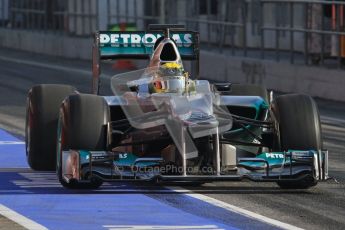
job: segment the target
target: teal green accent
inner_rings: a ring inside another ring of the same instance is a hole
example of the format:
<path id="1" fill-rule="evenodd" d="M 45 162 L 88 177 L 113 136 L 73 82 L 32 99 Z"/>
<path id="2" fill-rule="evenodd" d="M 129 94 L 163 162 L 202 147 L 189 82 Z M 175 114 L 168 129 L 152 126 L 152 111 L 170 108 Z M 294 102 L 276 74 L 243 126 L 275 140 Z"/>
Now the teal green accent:
<path id="1" fill-rule="evenodd" d="M 244 128 L 240 128 L 232 130 L 231 130 L 226 133 L 229 135 L 231 135 L 231 139 L 234 140 L 249 142 L 251 142 L 255 139 L 253 137 L 247 134 L 244 130 Z M 255 109 L 256 111 L 255 118 L 253 119 L 258 119 L 259 116 L 262 111 L 268 109 L 269 107 L 266 102 L 262 99 L 258 100 L 257 100 L 251 104 L 251 107 Z M 263 130 L 259 127 L 250 125 L 246 125 L 246 128 L 257 135 L 260 136 Z M 247 146 L 241 145 L 237 145 L 237 148 L 250 152 L 255 153 L 257 153 L 258 149 L 257 147 Z"/>
<path id="2" fill-rule="evenodd" d="M 265 160 L 269 163 L 270 167 L 273 166 L 281 166 L 283 163 L 285 157 L 285 162 L 288 163 L 290 162 L 290 157 L 286 157 L 284 156 L 288 153 L 292 153 L 292 152 L 296 153 L 300 152 L 301 153 L 306 154 L 306 156 L 313 157 L 315 152 L 316 151 L 310 150 L 311 151 L 295 150 L 289 150 L 286 152 L 271 152 L 267 153 L 265 152 L 260 154 L 256 156 L 256 158 L 260 158 Z M 251 167 L 262 167 L 266 164 L 265 163 L 250 161 L 246 162 L 241 162 L 241 165 L 245 165 Z M 292 159 L 292 163 L 296 161 Z"/>
<path id="3" fill-rule="evenodd" d="M 134 54 L 132 55 L 139 54 L 148 54 L 148 55 L 152 53 L 152 47 L 147 47 L 144 46 L 140 47 L 103 47 L 99 48 L 101 49 L 101 56 L 105 56 L 112 55 L 117 54 L 115 55 L 124 54 Z"/>
<path id="4" fill-rule="evenodd" d="M 114 161 L 115 164 L 119 166 L 133 166 L 135 162 L 139 157 L 132 153 L 121 153 L 119 159 Z M 90 154 L 89 151 L 81 150 L 79 150 L 79 154 L 80 162 L 81 164 L 88 163 L 89 161 Z M 135 166 L 141 167 L 145 167 L 152 166 L 157 164 L 157 162 L 140 162 Z"/>
<path id="5" fill-rule="evenodd" d="M 279 166 L 283 164 L 285 152 L 272 152 L 268 153 L 264 152 L 255 157 L 255 158 L 262 159 L 266 160 L 270 166 Z M 242 162 L 239 164 L 244 165 L 250 167 L 264 167 L 266 164 L 262 162 L 248 161 L 246 162 Z M 285 161 L 288 162 L 289 162 L 289 158 L 286 158 Z M 284 156 L 280 158 L 279 156 Z M 267 155 L 268 154 L 270 155 Z"/>
<path id="6" fill-rule="evenodd" d="M 121 153 L 119 159 L 115 161 L 115 164 L 119 166 L 134 166 L 135 161 L 139 158 L 135 154 L 131 153 Z M 157 162 L 140 162 L 136 164 L 136 166 L 141 167 L 146 167 L 150 166 L 157 165 Z"/>
<path id="7" fill-rule="evenodd" d="M 268 161 L 269 165 L 280 165 L 282 164 L 284 160 L 285 154 L 284 152 L 273 152 L 269 153 L 263 153 L 259 154 L 256 158 L 266 159 L 264 160 Z M 276 154 L 274 155 L 278 157 L 276 157 L 272 158 L 274 157 L 268 157 L 267 154 L 271 154 L 269 155 Z M 278 155 L 281 154 L 283 155 L 283 158 L 279 158 Z"/>
<path id="8" fill-rule="evenodd" d="M 131 153 L 121 153 L 119 159 L 115 161 L 117 165 L 122 166 L 129 166 L 133 165 L 135 161 L 138 157 L 135 155 Z"/>
<path id="9" fill-rule="evenodd" d="M 258 119 L 258 117 L 261 111 L 265 109 L 268 109 L 269 107 L 264 100 L 256 100 L 258 101 L 254 101 L 256 102 L 252 104 L 256 111 L 256 114 L 254 119 Z M 229 132 L 230 133 L 238 133 L 243 131 L 243 128 L 239 128 L 241 129 L 237 129 Z M 251 129 L 252 126 L 251 125 L 247 125 L 246 127 L 247 129 Z"/>
<path id="10" fill-rule="evenodd" d="M 89 162 L 89 157 L 90 155 L 88 151 L 83 150 L 79 150 L 79 158 L 80 158 L 79 160 L 81 164 Z"/>
<path id="11" fill-rule="evenodd" d="M 264 100 L 263 102 L 260 106 L 261 109 L 269 109 L 269 104 L 267 104 Z"/>

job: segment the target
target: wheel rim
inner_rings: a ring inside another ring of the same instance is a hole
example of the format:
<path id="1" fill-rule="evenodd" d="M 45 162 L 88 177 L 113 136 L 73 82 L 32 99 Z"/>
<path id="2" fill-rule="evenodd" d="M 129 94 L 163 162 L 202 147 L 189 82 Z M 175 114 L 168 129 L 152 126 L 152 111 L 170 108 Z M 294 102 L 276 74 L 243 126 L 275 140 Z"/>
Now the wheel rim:
<path id="1" fill-rule="evenodd" d="M 25 132 L 26 146 L 26 155 L 28 156 L 30 152 L 31 138 L 31 131 L 33 124 L 32 113 L 30 107 L 30 101 L 29 103 L 27 113 L 27 119 Z"/>
<path id="2" fill-rule="evenodd" d="M 64 130 L 63 126 L 62 116 L 60 115 L 58 123 L 58 128 L 57 145 L 57 171 L 60 175 L 58 176 L 62 176 L 62 153 L 63 149 L 62 150 L 64 143 L 64 138 L 65 140 L 64 134 Z"/>

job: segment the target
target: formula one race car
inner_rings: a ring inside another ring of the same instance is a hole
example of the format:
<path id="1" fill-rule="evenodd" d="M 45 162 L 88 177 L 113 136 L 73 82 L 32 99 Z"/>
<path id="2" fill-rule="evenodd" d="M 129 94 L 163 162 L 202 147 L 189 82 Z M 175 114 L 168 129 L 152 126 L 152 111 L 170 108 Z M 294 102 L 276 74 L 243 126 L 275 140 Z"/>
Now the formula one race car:
<path id="1" fill-rule="evenodd" d="M 33 170 L 55 170 L 62 185 L 68 188 L 97 188 L 105 181 L 129 180 L 158 181 L 183 181 L 201 183 L 208 181 L 226 181 L 247 179 L 259 182 L 276 182 L 280 187 L 306 189 L 328 178 L 328 152 L 322 149 L 321 125 L 317 105 L 310 96 L 297 94 L 279 96 L 275 98 L 263 86 L 234 84 L 213 84 L 205 80 L 198 80 L 199 58 L 199 38 L 197 32 L 187 31 L 180 25 L 151 25 L 148 32 L 96 32 L 93 50 L 93 94 L 80 94 L 73 86 L 61 85 L 36 85 L 29 91 L 27 103 L 26 138 L 26 151 L 29 164 Z M 111 78 L 111 85 L 114 96 L 99 96 L 100 66 L 98 62 L 102 59 L 117 59 L 130 58 L 149 59 L 148 67 L 144 69 L 116 75 Z M 185 70 L 182 59 L 195 61 L 194 77 Z"/>

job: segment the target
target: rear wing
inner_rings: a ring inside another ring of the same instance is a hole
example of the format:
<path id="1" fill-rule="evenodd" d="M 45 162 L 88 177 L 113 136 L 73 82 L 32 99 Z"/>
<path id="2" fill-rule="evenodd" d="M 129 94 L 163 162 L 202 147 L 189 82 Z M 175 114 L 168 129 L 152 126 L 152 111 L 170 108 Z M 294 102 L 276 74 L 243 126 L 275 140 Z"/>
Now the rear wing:
<path id="1" fill-rule="evenodd" d="M 142 31 L 100 31 L 95 34 L 92 55 L 92 69 L 93 75 L 92 92 L 97 95 L 99 91 L 100 60 L 132 59 L 150 59 L 154 45 L 158 38 L 162 37 L 165 33 L 162 31 L 153 30 L 148 32 Z M 199 67 L 198 63 L 199 61 L 199 33 L 194 31 L 180 30 L 168 32 L 169 36 L 175 41 L 179 51 L 180 55 L 183 60 L 195 60 L 197 63 L 197 70 Z M 172 26 L 170 24 L 164 27 Z M 158 27 L 160 30 L 162 26 Z M 156 27 L 150 27 L 154 29 Z"/>
<path id="2" fill-rule="evenodd" d="M 100 59 L 120 59 L 124 58 L 135 59 L 149 59 L 153 51 L 153 47 L 158 38 L 162 37 L 164 33 L 155 31 L 151 32 L 137 31 L 120 32 L 106 31 L 101 31 L 95 34 L 95 42 L 100 54 Z M 189 60 L 197 60 L 199 57 L 199 37 L 197 32 L 191 31 L 178 31 L 170 33 L 170 37 L 175 41 L 182 59 Z"/>

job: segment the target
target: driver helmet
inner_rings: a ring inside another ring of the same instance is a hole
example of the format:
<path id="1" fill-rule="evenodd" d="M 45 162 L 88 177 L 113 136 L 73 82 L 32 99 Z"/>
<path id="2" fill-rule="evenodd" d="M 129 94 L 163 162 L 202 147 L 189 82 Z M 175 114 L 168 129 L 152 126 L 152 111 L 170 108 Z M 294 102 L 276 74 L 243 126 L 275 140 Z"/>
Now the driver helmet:
<path id="1" fill-rule="evenodd" d="M 180 93 L 182 94 L 185 90 L 186 83 L 186 79 L 184 74 L 184 70 L 181 64 L 179 64 L 175 62 L 167 62 L 165 63 L 160 65 L 157 71 L 157 73 L 149 87 L 150 93 Z"/>

